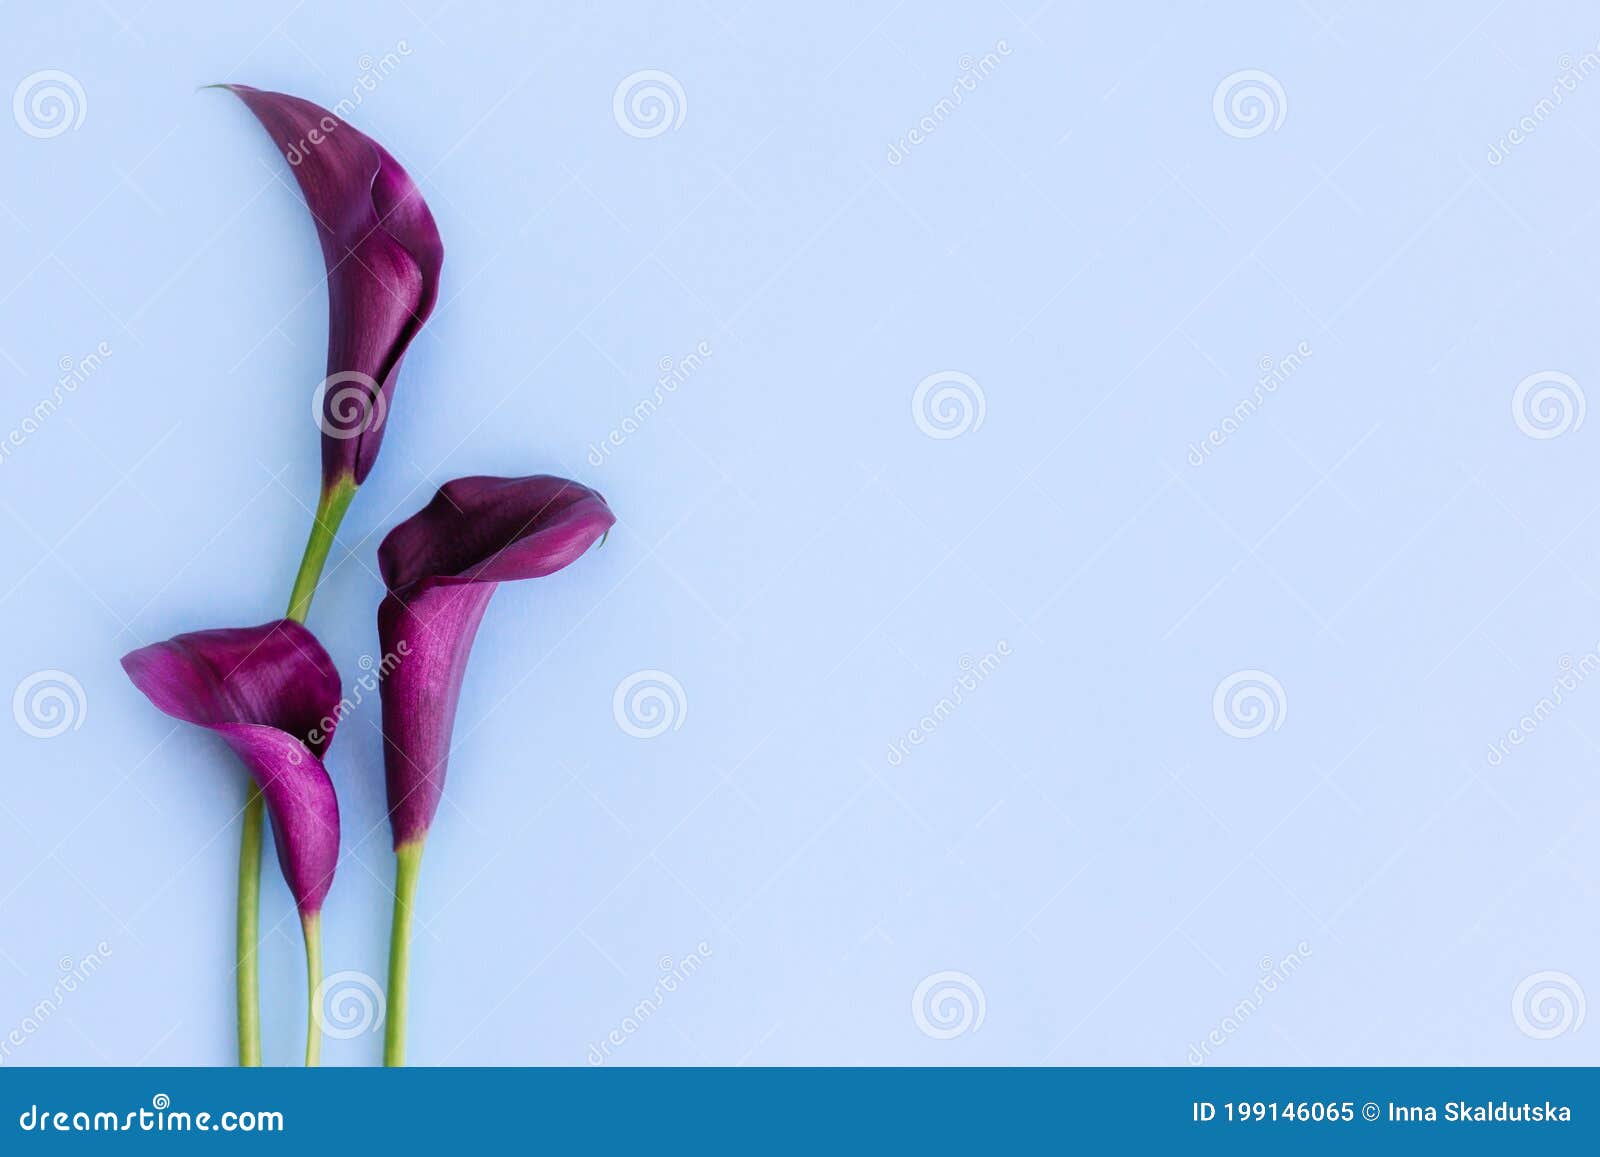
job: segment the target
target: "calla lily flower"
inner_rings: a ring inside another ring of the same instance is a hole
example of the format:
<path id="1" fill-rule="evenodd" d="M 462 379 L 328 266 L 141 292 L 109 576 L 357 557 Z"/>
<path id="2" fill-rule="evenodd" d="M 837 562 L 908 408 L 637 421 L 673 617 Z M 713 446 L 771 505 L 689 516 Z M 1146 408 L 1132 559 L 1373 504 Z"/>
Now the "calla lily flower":
<path id="1" fill-rule="evenodd" d="M 193 632 L 124 655 L 122 665 L 133 682 L 163 713 L 216 732 L 244 763 L 270 813 L 279 863 L 299 911 L 306 938 L 311 992 L 320 982 L 320 910 L 333 878 L 339 847 L 339 817 L 334 788 L 322 760 L 336 724 L 342 695 L 335 665 L 312 633 L 300 623 L 286 619 L 254 627 Z M 315 1064 L 320 1036 L 313 1006 L 307 1061 Z M 250 870 L 259 871 L 259 843 Z"/>
<path id="2" fill-rule="evenodd" d="M 329 312 L 326 376 L 311 404 L 321 432 L 322 483 L 311 530 L 289 598 L 286 618 L 304 622 L 341 521 L 376 461 L 402 361 L 437 300 L 444 250 L 435 222 L 415 183 L 386 149 L 330 111 L 301 98 L 240 85 L 224 85 L 244 102 L 282 151 L 300 187 L 314 223 L 327 268 Z M 255 954 L 259 880 L 248 872 L 251 855 L 258 861 L 263 818 L 259 793 L 251 791 L 243 816 L 238 894 L 239 995 L 241 1064 L 260 1064 Z"/>
<path id="3" fill-rule="evenodd" d="M 131 680 L 163 713 L 216 732 L 241 759 L 263 793 L 272 822 L 281 869 L 302 914 L 319 911 L 332 880 L 338 849 L 338 811 L 332 783 L 321 761 L 332 732 L 322 730 L 336 713 L 341 696 L 340 680 L 330 657 L 308 629 L 288 619 L 255 627 L 194 632 L 136 650 L 121 660 Z"/>
<path id="4" fill-rule="evenodd" d="M 427 506 L 390 532 L 378 549 L 380 570 L 388 590 L 377 617 L 383 654 L 404 656 L 380 683 L 388 802 L 398 862 L 394 932 L 392 940 L 385 1061 L 392 1065 L 402 1063 L 410 912 L 422 847 L 442 794 L 455 715 L 470 650 L 490 598 L 501 582 L 549 575 L 575 561 L 616 522 L 602 495 L 573 481 L 542 475 L 519 478 L 467 477 L 445 484 Z"/>
<path id="5" fill-rule="evenodd" d="M 384 653 L 406 656 L 381 683 L 387 788 L 395 847 L 424 838 L 442 795 L 455 713 L 471 647 L 489 600 L 500 582 L 546 576 L 577 560 L 616 521 L 601 494 L 570 480 L 544 475 L 520 478 L 468 477 L 445 484 L 427 506 L 391 531 L 378 549 L 379 568 L 389 592 L 379 608 L 380 643 Z"/>
<path id="6" fill-rule="evenodd" d="M 249 108 L 283 152 L 299 184 L 315 224 L 327 268 L 329 311 L 327 374 L 321 400 L 323 490 L 359 486 L 370 472 L 382 441 L 384 424 L 405 352 L 436 304 L 444 248 L 433 218 L 414 181 L 382 146 L 321 106 L 296 97 L 240 85 L 227 85 Z"/>

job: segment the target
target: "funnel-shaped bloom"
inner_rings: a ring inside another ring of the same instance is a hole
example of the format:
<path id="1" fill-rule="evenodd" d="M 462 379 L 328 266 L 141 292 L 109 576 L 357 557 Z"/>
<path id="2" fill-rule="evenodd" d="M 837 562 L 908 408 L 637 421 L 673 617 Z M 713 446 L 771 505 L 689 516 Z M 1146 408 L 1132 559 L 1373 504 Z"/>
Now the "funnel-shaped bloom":
<path id="1" fill-rule="evenodd" d="M 377 616 L 384 655 L 403 656 L 381 682 L 387 791 L 396 848 L 416 842 L 427 833 L 442 793 L 455 714 L 470 649 L 488 602 L 499 582 L 546 576 L 572 563 L 613 525 L 615 518 L 600 494 L 572 481 L 543 475 L 519 478 L 467 477 L 445 484 L 426 507 L 391 531 L 379 548 L 380 569 L 388 591 Z"/>
<path id="2" fill-rule="evenodd" d="M 241 85 L 228 85 L 261 122 L 287 158 L 313 218 L 327 267 L 329 310 L 327 374 L 320 396 L 324 492 L 339 486 L 358 486 L 365 480 L 377 456 L 399 369 L 407 348 L 435 306 L 444 250 L 431 213 L 412 179 L 384 148 L 327 110 L 300 98 Z"/>
<path id="3" fill-rule="evenodd" d="M 271 820 L 280 867 L 303 917 L 319 911 L 331 883 L 338 856 L 339 821 L 334 789 L 321 760 L 331 736 L 341 698 L 339 676 L 328 654 L 306 627 L 287 619 L 249 628 L 212 630 L 183 634 L 124 655 L 122 665 L 133 682 L 163 713 L 216 732 L 242 760 L 262 792 Z"/>

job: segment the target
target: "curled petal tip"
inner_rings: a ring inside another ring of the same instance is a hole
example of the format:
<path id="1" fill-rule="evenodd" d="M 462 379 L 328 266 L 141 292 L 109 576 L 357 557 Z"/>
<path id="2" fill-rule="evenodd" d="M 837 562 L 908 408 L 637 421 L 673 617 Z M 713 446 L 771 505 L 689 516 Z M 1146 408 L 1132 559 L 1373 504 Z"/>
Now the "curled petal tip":
<path id="1" fill-rule="evenodd" d="M 472 475 L 445 483 L 426 507 L 393 529 L 378 548 L 380 572 L 392 593 L 424 582 L 439 586 L 548 576 L 575 561 L 616 522 L 602 495 L 580 483 L 548 474 L 511 478 Z"/>

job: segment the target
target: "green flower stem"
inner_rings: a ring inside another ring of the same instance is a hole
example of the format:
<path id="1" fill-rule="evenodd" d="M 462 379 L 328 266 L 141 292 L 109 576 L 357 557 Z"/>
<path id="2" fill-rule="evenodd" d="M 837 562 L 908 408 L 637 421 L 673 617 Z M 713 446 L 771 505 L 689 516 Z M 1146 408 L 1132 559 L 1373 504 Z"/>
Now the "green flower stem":
<path id="1" fill-rule="evenodd" d="M 404 1065 L 411 923 L 417 879 L 424 846 L 423 840 L 419 839 L 396 848 L 396 879 L 388 978 L 384 1062 L 385 1067 L 400 1067 Z"/>
<path id="2" fill-rule="evenodd" d="M 338 528 L 357 490 L 353 477 L 344 476 L 322 492 L 314 518 L 314 522 L 293 587 L 286 617 L 304 623 Z"/>
<path id="3" fill-rule="evenodd" d="M 262 850 L 264 803 L 260 788 L 251 780 L 243 816 L 238 877 L 236 944 L 237 965 L 236 974 L 239 1063 L 245 1067 L 259 1067 L 262 1062 L 258 989 L 258 963 L 257 950 L 259 911 L 259 885 Z"/>
<path id="4" fill-rule="evenodd" d="M 305 1061 L 306 1067 L 317 1067 L 320 1062 L 320 1049 L 322 1035 L 319 992 L 322 981 L 322 963 L 320 921 L 320 912 L 313 912 L 302 916 L 302 923 L 307 965 L 308 1014 Z"/>
<path id="5" fill-rule="evenodd" d="M 236 908 L 237 1008 L 240 1066 L 254 1067 L 262 1064 L 260 1029 L 258 962 L 260 876 L 265 810 L 260 790 L 251 783 L 243 813 Z M 358 488 L 352 477 L 344 476 L 322 491 L 285 617 L 304 623 L 338 528 Z M 312 1046 L 308 1038 L 308 1062 L 313 1059 Z"/>

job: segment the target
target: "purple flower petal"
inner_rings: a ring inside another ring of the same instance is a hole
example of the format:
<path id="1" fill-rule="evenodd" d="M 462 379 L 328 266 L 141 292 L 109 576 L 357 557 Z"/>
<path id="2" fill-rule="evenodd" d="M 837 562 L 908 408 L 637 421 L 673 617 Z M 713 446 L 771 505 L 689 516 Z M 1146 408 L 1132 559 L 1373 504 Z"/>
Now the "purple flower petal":
<path id="1" fill-rule="evenodd" d="M 392 530 L 379 548 L 379 567 L 389 590 L 378 615 L 381 647 L 397 663 L 380 684 L 384 723 L 386 783 L 396 847 L 421 839 L 432 823 L 443 789 L 455 714 L 471 647 L 489 600 L 500 582 L 549 575 L 573 562 L 616 522 L 600 494 L 574 482 L 547 475 L 521 478 L 468 477 L 447 483 L 424 509 Z"/>
<path id="2" fill-rule="evenodd" d="M 261 122 L 289 162 L 312 214 L 328 271 L 329 309 L 327 380 L 323 401 L 322 442 L 324 489 L 346 476 L 359 486 L 369 474 L 381 444 L 385 420 L 405 351 L 435 306 L 444 248 L 430 211 L 412 179 L 384 148 L 324 108 L 299 98 L 240 85 L 229 85 Z"/>
<path id="3" fill-rule="evenodd" d="M 334 788 L 321 760 L 336 724 L 341 696 L 339 677 L 329 656 L 308 628 L 287 618 L 256 627 L 192 632 L 130 652 L 121 661 L 132 682 L 165 714 L 215 731 L 239 756 L 262 791 L 270 815 L 280 865 L 301 913 L 318 912 L 330 886 L 338 858 L 339 820 Z"/>

